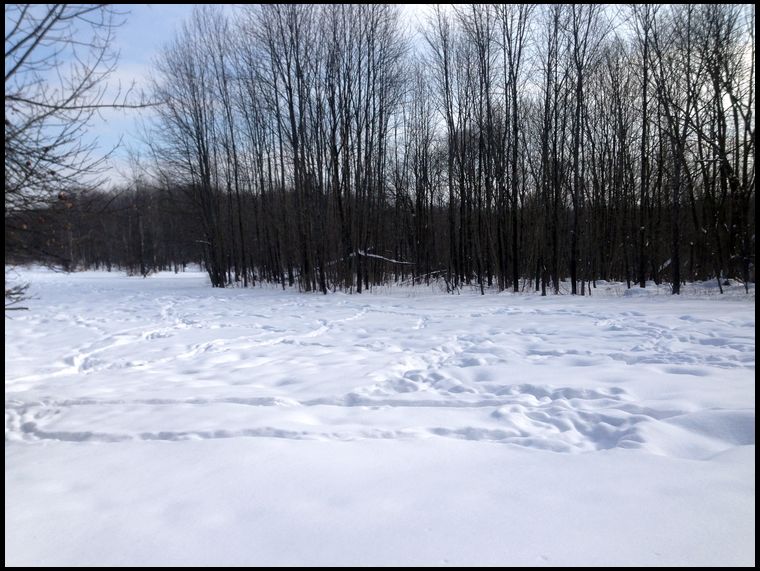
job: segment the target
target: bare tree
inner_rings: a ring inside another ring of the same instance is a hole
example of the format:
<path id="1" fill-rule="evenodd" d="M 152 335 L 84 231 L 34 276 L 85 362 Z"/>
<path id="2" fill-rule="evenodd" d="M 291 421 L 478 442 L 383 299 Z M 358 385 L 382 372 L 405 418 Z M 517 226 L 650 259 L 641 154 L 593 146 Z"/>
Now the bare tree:
<path id="1" fill-rule="evenodd" d="M 209 44 L 211 22 L 205 18 L 202 10 L 195 9 L 190 21 L 184 24 L 179 37 L 165 47 L 156 64 L 161 77 L 154 82 L 154 95 L 162 104 L 158 109 L 159 127 L 153 140 L 153 150 L 159 162 L 164 179 L 178 181 L 189 195 L 204 229 L 203 243 L 206 251 L 206 266 L 213 287 L 224 287 L 226 282 L 224 236 L 222 230 L 222 214 L 218 183 L 216 154 L 217 148 L 218 106 L 215 101 L 213 69 Z"/>
<path id="2" fill-rule="evenodd" d="M 416 50 L 407 40 L 400 7 L 389 5 L 276 5 L 247 6 L 233 19 L 218 8 L 199 8 L 158 58 L 155 93 L 161 104 L 151 140 L 154 179 L 135 179 L 118 201 L 103 193 L 90 193 L 88 200 L 109 210 L 96 220 L 67 191 L 33 213 L 54 229 L 48 244 L 32 228 L 18 246 L 34 252 L 46 248 L 83 266 L 122 267 L 135 274 L 194 260 L 204 263 L 216 288 L 272 281 L 313 293 L 339 289 L 359 293 L 384 282 L 429 283 L 440 277 L 449 292 L 464 286 L 519 290 L 532 282 L 539 291 L 569 292 L 590 295 L 598 280 L 621 280 L 630 285 L 671 278 L 675 294 L 688 267 L 688 279 L 754 280 L 754 11 L 745 6 L 632 7 L 629 27 L 619 21 L 613 8 L 578 4 L 545 6 L 483 5 L 434 6 Z M 6 236 L 34 220 L 8 212 L 8 199 L 24 177 L 11 170 L 6 186 Z M 6 96 L 6 132 L 15 125 Z"/>
<path id="3" fill-rule="evenodd" d="M 659 103 L 665 123 L 665 133 L 669 146 L 671 221 L 671 255 L 669 264 L 672 275 L 672 294 L 680 295 L 681 273 L 680 243 L 681 239 L 681 195 L 684 184 L 692 185 L 687 156 L 687 146 L 696 96 L 695 63 L 693 57 L 693 18 L 695 10 L 692 6 L 682 7 L 673 7 L 667 17 L 658 18 L 653 29 L 653 75 Z"/>
<path id="4" fill-rule="evenodd" d="M 509 93 L 509 108 L 511 108 L 511 201 L 512 223 L 512 251 L 513 287 L 515 292 L 519 292 L 519 283 L 520 267 L 518 233 L 518 150 L 520 145 L 519 126 L 519 101 L 518 94 L 521 66 L 523 62 L 530 16 L 533 9 L 531 5 L 521 4 L 519 5 L 504 5 L 499 12 L 501 19 L 503 46 L 507 79 L 506 87 Z"/>
<path id="5" fill-rule="evenodd" d="M 77 193 L 98 187 L 103 182 L 108 154 L 99 153 L 97 141 L 88 138 L 88 133 L 99 113 L 104 109 L 144 107 L 145 101 L 134 102 L 129 91 L 109 94 L 107 80 L 116 67 L 118 55 L 112 45 L 116 28 L 123 22 L 126 13 L 107 5 L 56 4 L 52 5 L 6 4 L 5 9 L 5 171 L 6 263 L 43 260 L 65 263 L 70 260 L 56 249 L 48 235 L 44 240 L 32 239 L 30 235 L 45 235 L 47 229 L 40 225 L 37 209 L 59 203 L 70 207 Z"/>

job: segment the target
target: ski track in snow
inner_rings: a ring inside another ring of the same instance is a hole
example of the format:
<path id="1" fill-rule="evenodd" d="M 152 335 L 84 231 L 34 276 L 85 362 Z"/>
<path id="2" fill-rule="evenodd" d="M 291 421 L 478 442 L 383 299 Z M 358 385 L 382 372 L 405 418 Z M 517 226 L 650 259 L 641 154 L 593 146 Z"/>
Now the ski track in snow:
<path id="1" fill-rule="evenodd" d="M 715 382 L 731 371 L 743 377 L 754 375 L 754 317 L 735 310 L 732 304 L 712 300 L 686 306 L 682 300 L 580 299 L 495 296 L 475 297 L 312 296 L 274 291 L 252 292 L 230 290 L 219 293 L 200 287 L 171 292 L 172 280 L 152 280 L 149 291 L 119 290 L 99 281 L 81 296 L 72 288 L 59 303 L 38 307 L 10 323 L 25 333 L 6 337 L 6 442 L 58 441 L 106 443 L 264 437 L 303 440 L 332 440 L 449 438 L 503 444 L 562 453 L 578 453 L 615 448 L 638 448 L 654 453 L 704 460 L 732 447 L 754 443 L 754 409 L 641 397 L 626 381 L 641 376 L 685 383 Z M 51 334 L 64 340 L 47 346 Z"/>

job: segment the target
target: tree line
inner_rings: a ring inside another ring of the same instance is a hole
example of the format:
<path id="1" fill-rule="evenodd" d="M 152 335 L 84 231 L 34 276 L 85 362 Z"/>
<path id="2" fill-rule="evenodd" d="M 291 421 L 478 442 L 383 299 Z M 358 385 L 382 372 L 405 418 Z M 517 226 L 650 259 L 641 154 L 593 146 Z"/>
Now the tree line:
<path id="1" fill-rule="evenodd" d="M 675 295 L 686 280 L 727 279 L 754 282 L 754 6 L 745 5 L 474 5 L 434 6 L 421 24 L 409 24 L 398 5 L 247 5 L 231 12 L 215 6 L 198 7 L 156 59 L 152 99 L 158 103 L 139 176 L 117 192 L 92 189 L 64 193 L 53 202 L 12 212 L 6 211 L 6 262 L 32 259 L 59 260 L 70 268 L 123 267 L 141 275 L 194 262 L 204 265 L 214 287 L 272 282 L 306 291 L 362 291 L 378 284 L 440 281 L 452 292 L 464 286 L 559 293 L 565 279 L 570 293 L 586 295 L 598 280 L 625 281 L 629 287 L 669 281 Z"/>

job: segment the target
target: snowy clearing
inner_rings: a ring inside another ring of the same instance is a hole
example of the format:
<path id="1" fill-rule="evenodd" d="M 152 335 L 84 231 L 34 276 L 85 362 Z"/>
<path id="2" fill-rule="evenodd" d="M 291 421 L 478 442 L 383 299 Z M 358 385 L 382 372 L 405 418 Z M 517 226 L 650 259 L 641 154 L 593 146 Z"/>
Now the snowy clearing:
<path id="1" fill-rule="evenodd" d="M 36 270 L 22 273 L 32 283 L 30 312 L 14 311 L 5 321 L 6 370 L 5 537 L 7 565 L 755 565 L 755 302 L 736 286 L 726 295 L 667 296 L 606 285 L 590 297 L 433 293 L 430 288 L 399 289 L 364 295 L 308 295 L 274 289 L 212 290 L 204 273 L 162 274 L 145 279 L 95 272 L 68 275 Z"/>

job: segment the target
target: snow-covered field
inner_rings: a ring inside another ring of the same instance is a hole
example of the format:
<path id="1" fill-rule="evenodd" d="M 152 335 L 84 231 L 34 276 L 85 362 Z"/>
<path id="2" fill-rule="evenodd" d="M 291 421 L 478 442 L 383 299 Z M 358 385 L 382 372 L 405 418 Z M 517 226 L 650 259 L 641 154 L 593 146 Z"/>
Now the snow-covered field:
<path id="1" fill-rule="evenodd" d="M 163 274 L 145 279 L 105 273 L 62 274 L 26 270 L 34 299 L 5 318 L 5 564 L 19 565 L 755 565 L 755 301 L 734 287 L 723 298 L 699 288 L 680 298 L 635 290 L 626 297 L 620 285 L 604 285 L 590 297 L 433 293 L 430 288 L 388 290 L 367 295 L 309 295 L 275 289 L 211 290 L 203 273 Z"/>

